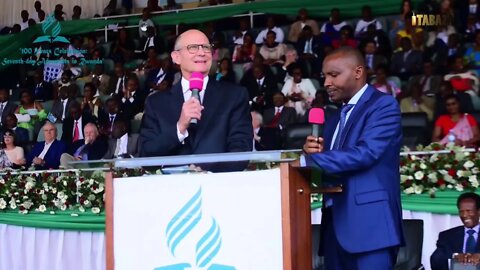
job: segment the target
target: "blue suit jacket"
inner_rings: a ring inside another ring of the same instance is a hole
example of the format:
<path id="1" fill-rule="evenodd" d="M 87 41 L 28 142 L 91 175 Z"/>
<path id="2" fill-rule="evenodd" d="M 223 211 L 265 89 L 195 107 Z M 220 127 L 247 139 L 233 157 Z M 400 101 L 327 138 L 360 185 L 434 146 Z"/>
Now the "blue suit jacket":
<path id="1" fill-rule="evenodd" d="M 439 237 L 437 243 L 437 247 L 433 254 L 430 256 L 431 268 L 433 270 L 448 270 L 448 259 L 452 258 L 453 253 L 463 253 L 465 230 L 465 226 L 458 226 L 445 231 L 440 232 Z M 477 238 L 476 253 L 480 252 L 480 238 Z"/>
<path id="2" fill-rule="evenodd" d="M 148 97 L 145 104 L 145 109 L 140 130 L 139 143 L 141 157 L 199 154 L 252 151 L 253 131 L 248 101 L 248 94 L 245 88 L 226 82 L 218 82 L 210 77 L 203 100 L 203 108 L 201 120 L 198 121 L 196 135 L 187 137 L 183 144 L 179 142 L 177 134 L 177 122 L 180 116 L 184 99 L 181 83 L 177 83 L 168 91 L 155 93 Z M 246 164 L 225 164 L 200 165 L 204 170 L 219 171 L 244 170 Z"/>
<path id="3" fill-rule="evenodd" d="M 351 253 L 365 252 L 393 246 L 404 245 L 400 196 L 399 155 L 402 139 L 401 126 L 401 116 L 398 104 L 393 97 L 382 93 L 369 85 L 352 111 L 344 129 L 340 143 L 339 150 L 329 151 L 333 135 L 339 120 L 339 113 L 331 117 L 325 124 L 324 139 L 326 152 L 307 156 L 306 161 L 308 166 L 319 167 L 326 173 L 324 180 L 333 179 L 343 186 L 343 192 L 332 195 L 333 203 L 333 224 L 338 241 L 345 250 Z"/>
<path id="4" fill-rule="evenodd" d="M 62 154 L 66 152 L 66 146 L 64 142 L 57 140 L 55 140 L 47 152 L 44 157 L 45 165 L 43 166 L 34 166 L 38 169 L 43 169 L 41 170 L 50 169 L 58 169 L 60 162 L 60 158 Z M 27 163 L 29 166 L 32 162 L 33 158 L 38 156 L 42 152 L 45 145 L 44 140 L 35 144 L 30 152 L 27 157 Z"/>

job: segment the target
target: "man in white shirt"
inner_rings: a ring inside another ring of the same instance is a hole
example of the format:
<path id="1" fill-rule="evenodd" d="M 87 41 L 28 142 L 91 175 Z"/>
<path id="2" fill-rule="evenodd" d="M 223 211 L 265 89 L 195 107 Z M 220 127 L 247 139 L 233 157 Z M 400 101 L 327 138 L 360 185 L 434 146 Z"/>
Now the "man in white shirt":
<path id="1" fill-rule="evenodd" d="M 258 35 L 255 41 L 256 44 L 262 44 L 265 42 L 268 32 L 271 31 L 275 32 L 276 35 L 275 42 L 279 43 L 283 43 L 284 39 L 284 34 L 283 30 L 275 25 L 275 21 L 273 16 L 269 16 L 267 20 L 267 28 L 261 31 Z"/>
<path id="2" fill-rule="evenodd" d="M 19 24 L 21 28 L 21 32 L 22 31 L 28 28 L 29 27 L 28 22 L 29 18 L 29 14 L 27 10 L 22 10 L 21 12 L 21 16 L 22 20 Z"/>
<path id="3" fill-rule="evenodd" d="M 360 19 L 357 23 L 355 30 L 355 36 L 357 37 L 361 35 L 363 33 L 367 31 L 367 27 L 371 24 L 375 24 L 376 28 L 376 30 L 381 30 L 383 27 L 381 23 L 375 18 L 373 17 L 371 7 L 367 5 L 362 7 L 362 19 Z"/>
<path id="4" fill-rule="evenodd" d="M 478 264 L 480 261 L 480 244 L 478 241 L 479 232 L 480 204 L 480 196 L 477 194 L 472 192 L 468 192 L 460 195 L 457 200 L 458 213 L 463 225 L 455 227 L 445 231 L 440 232 L 437 243 L 437 247 L 430 259 L 432 270 L 449 270 L 448 261 L 454 253 L 459 253 L 458 259 L 460 263 L 474 263 Z"/>
<path id="5" fill-rule="evenodd" d="M 60 158 L 63 153 L 66 152 L 66 146 L 63 142 L 56 139 L 57 135 L 57 129 L 55 125 L 48 121 L 47 121 L 42 128 L 44 133 L 45 141 L 42 141 L 35 144 L 32 149 L 27 156 L 27 164 L 31 164 L 33 166 L 37 169 L 57 169 L 60 164 Z"/>
<path id="6" fill-rule="evenodd" d="M 129 134 L 129 122 L 123 119 L 119 119 L 114 123 L 112 131 L 112 138 L 108 140 L 109 146 L 107 152 L 103 158 L 107 159 L 118 158 L 128 158 L 137 156 L 138 152 L 137 141 L 138 143 L 138 134 Z"/>

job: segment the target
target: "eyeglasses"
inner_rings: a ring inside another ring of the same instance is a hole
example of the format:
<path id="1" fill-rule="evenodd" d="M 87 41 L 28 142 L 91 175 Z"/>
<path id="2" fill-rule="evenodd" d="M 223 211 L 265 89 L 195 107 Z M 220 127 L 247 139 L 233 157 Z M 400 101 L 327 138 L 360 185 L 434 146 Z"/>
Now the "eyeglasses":
<path id="1" fill-rule="evenodd" d="M 186 48 L 188 52 L 192 54 L 197 53 L 200 47 L 204 50 L 202 51 L 206 53 L 211 53 L 214 46 L 213 44 L 190 44 L 186 46 L 178 49 L 175 51 L 180 51 L 181 49 Z"/>
<path id="2" fill-rule="evenodd" d="M 13 135 L 6 134 L 2 137 L 7 138 L 13 138 Z"/>

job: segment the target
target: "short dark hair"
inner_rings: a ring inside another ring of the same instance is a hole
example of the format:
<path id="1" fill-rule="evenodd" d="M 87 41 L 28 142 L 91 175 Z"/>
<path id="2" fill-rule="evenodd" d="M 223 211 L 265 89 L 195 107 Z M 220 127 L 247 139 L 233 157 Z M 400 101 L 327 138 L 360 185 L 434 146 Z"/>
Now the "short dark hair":
<path id="1" fill-rule="evenodd" d="M 470 199 L 475 201 L 477 211 L 479 208 L 480 210 L 480 195 L 477 194 L 473 192 L 465 192 L 467 193 L 463 193 L 458 197 L 457 202 L 457 206 L 458 210 L 460 207 L 460 203 L 465 200 Z"/>

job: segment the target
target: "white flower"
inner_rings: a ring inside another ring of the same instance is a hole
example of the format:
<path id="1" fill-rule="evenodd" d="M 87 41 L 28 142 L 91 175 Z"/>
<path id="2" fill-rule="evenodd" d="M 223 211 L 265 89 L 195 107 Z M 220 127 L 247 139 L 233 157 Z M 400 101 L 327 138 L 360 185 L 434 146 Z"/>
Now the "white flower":
<path id="1" fill-rule="evenodd" d="M 424 170 L 428 167 L 424 164 L 426 163 L 421 162 L 423 163 L 420 163 L 420 169 Z"/>
<path id="2" fill-rule="evenodd" d="M 447 186 L 448 189 L 452 189 L 453 187 L 453 185 L 449 184 Z"/>
<path id="3" fill-rule="evenodd" d="M 48 212 L 52 215 L 54 215 L 56 213 L 53 211 Z"/>
<path id="4" fill-rule="evenodd" d="M 436 173 L 432 172 L 433 173 L 428 174 L 428 177 L 432 183 L 436 183 L 437 181 L 437 177 Z"/>
<path id="5" fill-rule="evenodd" d="M 456 190 L 460 192 L 462 192 L 464 189 L 462 184 L 456 184 L 455 187 Z"/>
<path id="6" fill-rule="evenodd" d="M 452 165 L 450 164 L 446 164 L 445 163 L 444 168 L 448 169 L 452 168 Z"/>
<path id="7" fill-rule="evenodd" d="M 23 210 L 18 212 L 21 214 L 28 214 L 28 210 Z"/>
<path id="8" fill-rule="evenodd" d="M 90 207 L 91 204 L 89 200 L 85 200 L 83 204 L 87 207 Z"/>
<path id="9" fill-rule="evenodd" d="M 413 161 L 417 159 L 418 158 L 414 155 L 411 155 L 411 160 Z"/>
<path id="10" fill-rule="evenodd" d="M 444 175 L 444 180 L 447 182 L 451 183 L 455 183 L 455 181 L 451 176 L 447 174 L 448 175 Z"/>
<path id="11" fill-rule="evenodd" d="M 98 207 L 94 207 L 91 209 L 92 213 L 96 214 L 100 213 L 100 209 Z"/>
<path id="12" fill-rule="evenodd" d="M 409 180 L 413 180 L 414 179 L 413 176 L 409 175 L 408 178 Z"/>
<path id="13" fill-rule="evenodd" d="M 97 194 L 103 191 L 104 191 L 104 184 L 100 183 L 97 189 L 92 191 L 95 192 L 93 193 Z"/>
<path id="14" fill-rule="evenodd" d="M 41 196 L 42 200 L 47 200 L 47 198 L 48 198 L 46 194 L 42 194 Z"/>
<path id="15" fill-rule="evenodd" d="M 33 204 L 30 200 L 26 201 L 21 205 L 23 205 L 25 209 L 30 209 Z"/>
<path id="16" fill-rule="evenodd" d="M 63 212 L 64 211 L 68 208 L 67 207 L 64 203 L 63 206 L 62 204 L 60 208 Z"/>
<path id="17" fill-rule="evenodd" d="M 460 170 L 459 169 L 456 173 L 457 176 L 459 177 L 463 177 L 464 175 L 464 171 Z"/>
<path id="18" fill-rule="evenodd" d="M 95 195 L 91 194 L 87 197 L 88 200 L 93 201 L 95 200 Z"/>
<path id="19" fill-rule="evenodd" d="M 414 193 L 417 194 L 421 194 L 423 191 L 423 185 L 414 185 Z"/>
<path id="20" fill-rule="evenodd" d="M 0 209 L 5 209 L 7 204 L 5 200 L 2 198 L 0 198 Z"/>
<path id="21" fill-rule="evenodd" d="M 35 185 L 36 184 L 32 181 L 27 181 L 29 182 L 26 182 L 25 186 L 25 190 L 28 191 L 32 189 Z"/>
<path id="22" fill-rule="evenodd" d="M 48 189 L 48 184 L 47 183 L 43 183 L 42 187 L 43 186 L 47 191 Z"/>
<path id="23" fill-rule="evenodd" d="M 419 180 L 423 179 L 424 175 L 423 171 L 417 171 L 416 173 L 415 171 L 414 177 L 415 175 L 415 179 Z"/>
<path id="24" fill-rule="evenodd" d="M 63 183 L 64 186 L 67 186 L 68 182 L 67 184 L 67 181 L 64 180 Z"/>
<path id="25" fill-rule="evenodd" d="M 83 206 L 80 206 L 78 210 L 83 213 L 84 211 L 85 213 L 85 210 Z"/>
<path id="26" fill-rule="evenodd" d="M 53 194 L 57 193 L 57 189 L 56 188 L 52 188 L 51 190 Z"/>
<path id="27" fill-rule="evenodd" d="M 16 203 L 14 202 L 16 201 L 10 201 L 10 208 L 12 209 L 16 209 L 17 207 Z"/>
<path id="28" fill-rule="evenodd" d="M 400 175 L 400 182 L 403 183 L 408 179 L 408 176 L 406 175 L 402 175 L 404 174 Z"/>
<path id="29" fill-rule="evenodd" d="M 476 175 L 473 175 L 469 176 L 469 180 L 468 178 L 469 182 L 471 182 L 477 181 L 477 176 Z"/>
<path id="30" fill-rule="evenodd" d="M 471 171 L 473 174 L 477 174 L 480 173 L 480 171 L 477 167 L 473 167 L 471 170 Z"/>
<path id="31" fill-rule="evenodd" d="M 45 205 L 43 204 L 38 207 L 38 211 L 43 213 L 44 212 L 47 210 Z"/>
<path id="32" fill-rule="evenodd" d="M 75 213 L 72 213 L 71 216 L 78 217 L 79 215 Z"/>
<path id="33" fill-rule="evenodd" d="M 429 161 L 432 163 L 436 162 L 438 159 L 438 154 L 433 154 L 432 156 L 431 154 Z"/>
<path id="34" fill-rule="evenodd" d="M 414 189 L 412 186 L 407 188 L 404 190 L 404 193 L 409 194 L 413 194 L 414 193 Z"/>
<path id="35" fill-rule="evenodd" d="M 5 180 L 2 178 L 0 178 L 0 184 L 5 184 Z"/>
<path id="36" fill-rule="evenodd" d="M 447 175 L 448 173 L 448 171 L 446 170 L 438 170 L 439 173 L 443 175 Z"/>
<path id="37" fill-rule="evenodd" d="M 89 185 L 93 185 L 94 184 L 94 180 L 93 179 L 89 179 L 88 181 Z"/>
<path id="38" fill-rule="evenodd" d="M 469 161 L 466 161 L 463 165 L 464 168 L 468 169 L 474 166 L 475 165 L 471 160 L 467 160 Z"/>

